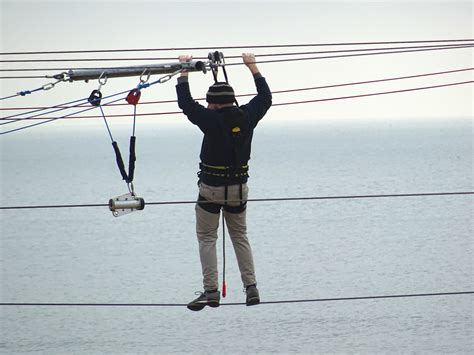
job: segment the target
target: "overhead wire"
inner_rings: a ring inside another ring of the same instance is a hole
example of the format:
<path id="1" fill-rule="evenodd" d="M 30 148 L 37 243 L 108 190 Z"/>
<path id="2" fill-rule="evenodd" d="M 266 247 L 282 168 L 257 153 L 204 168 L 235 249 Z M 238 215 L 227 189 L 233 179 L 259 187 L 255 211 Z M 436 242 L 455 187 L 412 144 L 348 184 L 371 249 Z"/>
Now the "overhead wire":
<path id="1" fill-rule="evenodd" d="M 412 88 L 379 92 L 353 95 L 318 99 L 305 100 L 274 103 L 271 106 L 282 106 L 300 104 L 316 103 L 330 101 L 351 99 L 400 93 L 424 90 L 447 87 L 470 84 L 474 83 L 474 79 L 470 81 L 458 82 L 443 84 Z M 0 123 L 2 125 L 9 123 L 34 119 L 37 120 L 47 120 L 39 124 L 42 124 L 50 122 L 60 119 L 67 118 L 92 109 L 96 107 L 92 107 L 69 115 L 54 117 L 32 117 L 20 119 L 10 120 L 9 121 Z M 157 112 L 136 114 L 136 116 L 156 116 L 165 115 L 182 114 L 182 111 L 166 111 L 162 112 Z M 2 132 L 0 132 L 0 135 L 14 132 L 38 125 L 38 124 L 32 124 L 21 128 Z M 103 118 L 99 115 L 90 115 L 88 116 L 79 116 L 73 118 L 75 119 L 82 119 Z M 111 118 L 116 117 L 127 117 L 132 116 L 129 114 L 110 114 L 107 116 Z M 120 101 L 120 99 L 109 102 L 109 104 Z"/>
<path id="2" fill-rule="evenodd" d="M 468 84 L 472 83 L 472 81 L 466 81 L 460 82 L 446 84 L 412 88 L 406 89 L 355 95 L 328 98 L 324 99 L 316 99 L 310 100 L 275 103 L 274 106 L 278 106 L 298 104 L 356 98 L 405 92 L 419 90 L 431 89 L 450 86 Z M 1 118 L 0 120 L 4 121 L 9 120 L 9 121 L 0 123 L 0 125 L 8 124 L 29 119 L 40 119 L 44 122 L 29 125 L 14 129 L 2 132 L 0 132 L 0 135 L 10 133 L 54 121 L 60 119 L 74 116 L 88 110 L 83 110 L 70 114 L 57 117 L 46 117 L 42 114 L 38 114 L 29 117 L 15 118 L 17 117 L 26 115 L 28 113 L 22 113 Z M 368 83 L 393 80 L 397 80 L 415 77 L 451 73 L 455 71 L 446 71 L 445 72 L 418 74 L 420 75 L 394 78 L 388 78 L 370 81 L 355 83 L 350 83 L 331 85 L 326 86 L 326 88 L 331 87 L 354 85 L 358 85 L 364 83 Z M 178 114 L 178 111 L 169 111 L 165 112 L 145 113 L 139 114 L 143 116 Z M 258 61 L 260 63 L 278 62 L 292 60 L 304 60 L 315 59 L 313 58 L 299 58 L 295 59 L 274 60 L 266 61 Z M 313 90 L 317 87 L 305 88 L 285 90 L 278 91 L 278 93 L 287 92 L 309 90 Z M 64 108 L 59 108 L 53 111 L 49 111 L 47 114 L 60 111 Z M 77 118 L 92 118 L 96 116 L 80 116 Z M 130 115 L 111 115 L 111 117 L 119 117 L 128 116 Z M 471 70 L 471 68 L 456 70 L 456 71 Z M 368 54 L 371 55 L 380 53 L 364 53 L 364 55 Z M 227 63 L 226 65 L 232 65 L 233 63 Z M 419 50 L 428 50 L 427 48 Z M 242 63 L 234 63 L 235 64 L 244 64 Z M 433 48 L 429 48 L 431 51 Z M 347 56 L 353 56 L 352 54 Z M 40 112 L 42 109 L 38 109 Z M 384 52 L 379 52 L 383 54 Z"/>
<path id="3" fill-rule="evenodd" d="M 207 50 L 242 49 L 282 48 L 310 47 L 331 46 L 377 45 L 396 44 L 434 43 L 439 43 L 444 42 L 448 43 L 463 42 L 472 42 L 474 39 L 442 39 L 420 40 L 396 41 L 370 41 L 348 42 L 309 43 L 291 44 L 277 44 L 255 45 L 216 46 L 186 47 L 172 47 L 152 48 L 116 49 L 72 50 L 61 50 L 39 51 L 6 52 L 0 52 L 0 55 L 28 55 L 51 54 L 68 54 L 91 53 L 133 52 L 162 51 L 202 50 Z"/>
<path id="4" fill-rule="evenodd" d="M 82 110 L 61 116 L 58 117 L 48 118 L 43 121 L 16 128 L 1 132 L 0 131 L 0 135 L 3 135 L 23 130 L 37 126 L 46 124 L 57 120 L 71 117 L 71 116 L 91 110 L 98 108 L 94 106 L 90 107 Z M 110 101 L 111 102 L 117 102 L 122 100 L 125 98 L 120 98 Z M 114 94 L 107 97 L 109 97 L 116 96 L 124 93 L 117 93 L 119 94 Z M 9 121 L 12 122 L 16 122 L 14 121 Z"/>
<path id="5" fill-rule="evenodd" d="M 259 57 L 295 56 L 304 55 L 339 53 L 376 51 L 389 50 L 415 49 L 430 48 L 438 48 L 440 49 L 461 46 L 458 44 L 443 44 L 441 45 L 409 46 L 397 47 L 366 48 L 356 49 L 331 50 L 319 51 L 292 52 L 280 53 L 256 53 L 255 55 Z M 23 59 L 14 59 L 0 60 L 0 63 L 25 63 L 76 62 L 90 62 L 113 61 L 137 61 L 148 60 L 152 61 L 157 60 L 176 60 L 176 56 L 172 57 L 131 57 L 95 58 L 71 58 Z M 0 69 L 0 71 L 29 71 L 52 70 L 63 70 L 64 68 L 59 69 L 55 68 L 38 68 L 30 69 L 32 68 L 21 69 L 17 68 L 15 69 Z M 225 59 L 240 59 L 242 55 L 227 55 Z M 209 58 L 206 56 L 193 56 L 194 59 L 201 60 L 205 60 Z M 462 46 L 469 45 L 474 45 L 474 43 L 462 44 Z M 92 69 L 90 68 L 80 68 L 83 69 Z"/>
<path id="6" fill-rule="evenodd" d="M 365 56 L 393 54 L 419 52 L 455 49 L 459 49 L 470 48 L 474 47 L 474 45 L 464 45 L 462 46 L 458 46 L 446 48 L 417 49 L 409 50 L 404 50 L 383 52 L 365 53 L 340 55 L 322 56 L 315 57 L 299 58 L 283 59 L 267 60 L 259 61 L 258 64 L 269 63 L 276 63 L 288 61 L 288 62 L 312 60 L 344 58 Z M 240 65 L 243 63 L 226 63 L 226 65 Z"/>
<path id="7" fill-rule="evenodd" d="M 424 90 L 446 87 L 461 85 L 470 84 L 474 83 L 471 79 L 470 81 L 458 82 L 436 85 L 404 89 L 387 91 L 381 92 L 362 94 L 353 95 L 336 97 L 328 98 L 307 100 L 295 101 L 279 103 L 272 104 L 272 106 L 282 106 L 287 105 L 302 104 L 322 102 L 329 101 L 350 99 L 366 97 L 375 96 L 408 92 Z"/>
<path id="8" fill-rule="evenodd" d="M 276 94 L 296 92 L 304 91 L 325 89 L 332 88 L 349 86 L 366 84 L 370 84 L 391 81 L 410 79 L 431 76 L 450 74 L 474 70 L 474 66 L 473 67 L 465 68 L 425 73 L 403 76 L 370 80 L 353 82 L 334 84 L 301 88 L 278 90 L 272 91 L 272 94 Z M 37 109 L 39 110 L 48 109 L 48 107 L 2 107 L 0 110 L 26 110 Z M 139 102 L 138 105 L 172 103 L 177 102 L 176 98 L 169 100 L 147 101 Z M 107 104 L 103 106 L 127 106 L 129 103 L 115 103 L 113 104 Z M 235 97 L 244 97 L 257 95 L 254 93 L 250 93 L 246 94 L 239 94 Z M 61 105 L 55 105 L 54 107 L 68 108 L 65 103 Z M 1 117 L 0 120 L 6 120 L 16 116 Z M 197 100 L 205 100 L 205 97 L 194 99 Z"/>
<path id="9" fill-rule="evenodd" d="M 47 110 L 59 108 L 58 109 L 64 110 L 72 108 L 83 107 L 85 107 L 80 105 L 82 105 L 82 101 L 87 102 L 87 98 L 83 98 L 79 99 L 64 103 L 56 105 L 44 107 L 32 107 L 22 108 L 22 110 L 29 110 L 29 111 L 11 115 L 4 117 L 1 118 L 1 120 L 10 120 L 20 116 L 27 115 L 34 113 L 41 112 Z M 53 111 L 47 112 L 48 114 L 60 111 L 60 110 L 56 111 Z M 70 106 L 69 105 L 78 103 L 81 102 L 81 104 Z M 7 108 L 5 108 L 5 110 L 10 110 Z M 32 115 L 31 118 L 35 118 Z"/>
<path id="10" fill-rule="evenodd" d="M 87 106 L 82 106 L 82 102 L 86 102 L 89 100 L 86 98 L 82 98 L 62 105 L 56 105 L 45 109 L 55 109 L 51 111 L 45 113 L 48 114 L 55 113 L 57 112 L 66 110 L 72 108 L 81 108 Z M 45 114 L 43 113 L 36 114 L 27 118 L 15 118 L 22 115 L 44 111 L 43 109 L 36 109 L 26 113 L 22 113 L 14 115 L 8 116 L 4 119 L 10 121 L 0 123 L 0 126 L 20 121 L 25 120 L 37 119 L 39 116 Z M 82 110 L 74 113 L 70 115 L 60 116 L 61 117 L 48 118 L 51 120 L 55 120 L 57 119 L 69 117 L 76 114 L 88 111 L 95 108 L 95 106 L 88 106 L 86 110 Z M 105 99 L 128 93 L 128 90 L 109 95 L 103 98 Z M 64 105 L 68 105 L 72 103 L 80 103 L 72 106 L 62 106 Z M 121 100 L 115 100 L 110 102 L 117 102 Z"/>
<path id="11" fill-rule="evenodd" d="M 329 59 L 344 58 L 365 56 L 380 55 L 394 54 L 429 51 L 441 50 L 458 49 L 473 48 L 474 44 L 467 45 L 453 46 L 447 47 L 435 48 L 413 49 L 407 50 L 385 51 L 366 53 L 348 54 L 340 55 L 320 56 L 316 57 L 296 58 L 279 59 L 263 60 L 259 60 L 258 64 L 273 63 L 303 61 L 312 60 Z M 30 75 L 26 76 L 0 76 L 0 79 L 20 79 L 43 78 L 50 78 L 46 75 L 42 76 L 34 76 Z M 73 68 L 76 70 L 84 70 L 91 69 L 104 70 L 109 69 L 106 67 L 101 67 L 97 68 Z M 241 62 L 229 62 L 225 65 L 232 66 L 245 64 Z M 129 68 L 126 66 L 119 66 L 113 68 L 116 69 Z M 63 71 L 69 69 L 63 68 L 57 68 L 57 70 Z"/>

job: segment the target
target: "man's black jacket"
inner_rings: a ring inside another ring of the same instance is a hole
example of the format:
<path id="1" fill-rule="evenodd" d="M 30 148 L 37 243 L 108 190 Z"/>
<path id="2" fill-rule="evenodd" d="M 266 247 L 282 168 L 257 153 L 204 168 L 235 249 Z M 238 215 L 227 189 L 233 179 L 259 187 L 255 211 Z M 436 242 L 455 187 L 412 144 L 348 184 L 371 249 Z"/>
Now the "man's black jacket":
<path id="1" fill-rule="evenodd" d="M 248 103 L 239 107 L 234 106 L 230 107 L 226 107 L 219 110 L 210 110 L 196 102 L 191 95 L 187 76 L 178 78 L 178 83 L 176 87 L 179 106 L 191 122 L 199 127 L 204 134 L 200 156 L 201 162 L 207 165 L 214 166 L 231 166 L 234 159 L 234 152 L 232 143 L 232 139 L 225 124 L 223 118 L 234 110 L 242 110 L 244 114 L 244 125 L 243 129 L 246 133 L 245 143 L 240 153 L 241 161 L 242 165 L 247 165 L 251 151 L 251 143 L 254 129 L 270 107 L 272 103 L 272 95 L 264 77 L 257 73 L 254 77 L 257 90 L 257 95 Z M 201 181 L 212 186 L 219 186 L 243 183 L 247 182 L 247 177 L 243 176 L 238 178 L 224 179 L 218 177 L 205 174 L 200 174 Z"/>

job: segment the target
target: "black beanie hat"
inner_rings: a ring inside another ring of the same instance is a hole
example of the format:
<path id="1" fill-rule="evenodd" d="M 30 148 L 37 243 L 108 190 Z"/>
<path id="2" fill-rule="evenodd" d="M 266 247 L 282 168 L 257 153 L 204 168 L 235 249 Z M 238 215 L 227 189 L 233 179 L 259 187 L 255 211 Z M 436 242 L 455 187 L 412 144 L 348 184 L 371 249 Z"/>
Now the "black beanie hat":
<path id="1" fill-rule="evenodd" d="M 206 100 L 208 103 L 223 104 L 230 103 L 234 103 L 235 99 L 235 94 L 233 89 L 228 83 L 224 82 L 217 82 L 211 86 L 210 86 L 206 96 Z"/>

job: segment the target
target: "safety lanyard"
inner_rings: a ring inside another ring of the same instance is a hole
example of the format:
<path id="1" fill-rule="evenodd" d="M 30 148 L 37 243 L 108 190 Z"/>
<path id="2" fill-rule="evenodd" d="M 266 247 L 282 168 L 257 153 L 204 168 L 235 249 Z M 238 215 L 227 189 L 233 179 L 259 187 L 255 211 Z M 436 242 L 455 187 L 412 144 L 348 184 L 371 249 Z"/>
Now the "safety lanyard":
<path id="1" fill-rule="evenodd" d="M 100 84 L 99 89 L 93 91 L 89 98 L 89 103 L 99 108 L 112 144 L 116 158 L 116 162 L 122 177 L 126 182 L 130 192 L 133 193 L 133 183 L 135 166 L 136 156 L 135 152 L 136 140 L 135 132 L 136 126 L 136 107 L 141 95 L 141 91 L 137 88 L 130 91 L 125 100 L 134 107 L 133 114 L 133 127 L 129 145 L 129 157 L 128 172 L 126 171 L 124 162 L 118 145 L 113 136 L 102 106 L 101 101 L 102 95 L 100 91 L 101 86 L 105 85 L 106 79 L 103 82 L 99 79 Z"/>
<path id="2" fill-rule="evenodd" d="M 224 75 L 225 81 L 228 85 L 229 83 L 228 77 L 225 66 L 225 61 L 224 56 L 222 52 L 214 51 L 216 52 L 210 52 L 208 55 L 208 60 L 209 58 L 211 64 L 210 65 L 213 76 L 215 83 L 219 82 L 218 81 L 218 70 L 219 66 L 221 67 Z M 237 107 L 239 107 L 238 101 L 234 97 L 234 101 Z"/>
<path id="3" fill-rule="evenodd" d="M 143 210 L 145 205 L 144 199 L 136 196 L 133 183 L 136 157 L 135 151 L 136 141 L 135 131 L 136 127 L 136 107 L 141 95 L 140 89 L 145 86 L 150 76 L 149 74 L 144 80 L 145 70 L 140 77 L 140 82 L 136 88 L 130 91 L 126 98 L 127 103 L 133 105 L 133 123 L 132 134 L 130 138 L 129 149 L 129 156 L 128 173 L 127 171 L 118 145 L 113 136 L 101 104 L 102 94 L 100 90 L 103 85 L 107 82 L 107 78 L 103 74 L 99 79 L 99 89 L 93 90 L 88 100 L 90 104 L 99 108 L 109 136 L 111 140 L 113 149 L 116 157 L 116 162 L 122 177 L 125 181 L 128 187 L 129 193 L 113 198 L 109 199 L 109 208 L 115 217 L 138 210 Z"/>
<path id="4" fill-rule="evenodd" d="M 216 82 L 218 82 L 218 70 L 219 66 L 222 67 L 222 68 L 226 83 L 228 83 L 228 78 L 227 73 L 225 67 L 225 61 L 224 56 L 222 52 L 214 51 L 216 52 L 210 52 L 208 55 L 208 59 L 210 60 L 211 64 L 211 68 L 215 83 Z"/>

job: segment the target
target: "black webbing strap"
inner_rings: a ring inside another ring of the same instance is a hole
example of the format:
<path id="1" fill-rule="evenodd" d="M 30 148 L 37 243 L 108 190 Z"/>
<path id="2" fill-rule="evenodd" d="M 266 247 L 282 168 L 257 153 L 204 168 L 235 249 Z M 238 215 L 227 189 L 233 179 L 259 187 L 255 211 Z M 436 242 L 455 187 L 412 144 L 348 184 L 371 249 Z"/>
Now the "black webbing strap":
<path id="1" fill-rule="evenodd" d="M 227 204 L 228 196 L 228 185 L 225 185 L 225 195 L 224 197 L 225 201 L 223 207 L 223 209 L 227 212 L 231 213 L 236 214 L 243 212 L 246 208 L 246 202 L 243 201 L 242 184 L 239 184 L 240 200 L 239 206 L 231 206 Z"/>
<path id="2" fill-rule="evenodd" d="M 129 171 L 128 175 L 129 183 L 133 181 L 134 175 L 136 157 L 135 152 L 135 147 L 136 137 L 131 135 L 130 139 L 129 156 Z"/>
<path id="3" fill-rule="evenodd" d="M 242 204 L 244 205 L 238 206 L 232 206 L 226 205 L 223 207 L 225 211 L 230 213 L 237 214 L 242 213 L 246 208 L 246 203 Z"/>
<path id="4" fill-rule="evenodd" d="M 132 182 L 134 177 L 135 161 L 136 161 L 135 148 L 136 137 L 131 135 L 130 139 L 129 158 L 129 163 L 128 174 L 127 174 L 120 150 L 116 141 L 113 141 L 112 144 L 116 157 L 116 162 L 123 179 L 128 183 Z"/>
<path id="5" fill-rule="evenodd" d="M 241 212 L 245 211 L 247 203 L 242 201 L 241 202 L 239 206 L 230 206 L 226 203 L 223 205 L 216 203 L 210 202 L 205 198 L 201 195 L 199 194 L 197 203 L 199 207 L 206 211 L 210 213 L 217 214 L 219 214 L 222 207 L 226 212 L 227 212 L 235 214 L 241 213 Z M 227 201 L 227 196 L 226 199 Z"/>
<path id="6" fill-rule="evenodd" d="M 136 105 L 140 97 L 140 91 L 137 89 L 133 89 L 129 94 L 126 99 L 127 102 L 134 105 L 133 124 L 133 132 L 130 138 L 129 150 L 129 154 L 128 175 L 127 173 L 120 150 L 117 143 L 113 137 L 102 107 L 100 104 L 100 100 L 97 103 L 96 96 L 100 99 L 102 96 L 99 90 L 94 90 L 89 98 L 89 102 L 93 105 L 99 107 L 105 124 L 111 140 L 114 151 L 115 152 L 117 165 L 122 176 L 123 180 L 125 180 L 127 184 L 131 184 L 134 178 L 134 174 L 136 157 L 135 151 L 136 139 L 135 134 L 136 112 Z M 133 190 L 133 184 L 132 186 L 132 192 Z"/>
<path id="7" fill-rule="evenodd" d="M 236 168 L 232 166 L 228 166 L 223 168 L 219 168 L 207 165 L 201 162 L 199 165 L 200 170 L 199 174 L 205 174 L 225 178 L 248 177 L 248 166 L 242 166 Z"/>
<path id="8" fill-rule="evenodd" d="M 229 84 L 228 78 L 225 66 L 225 63 L 223 63 L 222 68 L 224 75 L 226 83 Z"/>
<path id="9" fill-rule="evenodd" d="M 226 183 L 224 190 L 224 207 L 228 206 L 227 205 L 228 195 L 228 186 Z"/>
<path id="10" fill-rule="evenodd" d="M 212 69 L 212 72 L 215 83 L 219 82 L 218 81 L 217 74 L 217 67 L 216 69 Z"/>
<path id="11" fill-rule="evenodd" d="M 210 213 L 217 214 L 219 214 L 222 206 L 219 204 L 208 202 L 206 201 L 209 201 L 205 198 L 200 194 L 199 193 L 198 200 L 198 204 L 201 208 Z M 202 203 L 202 202 L 206 202 L 207 203 Z"/>

